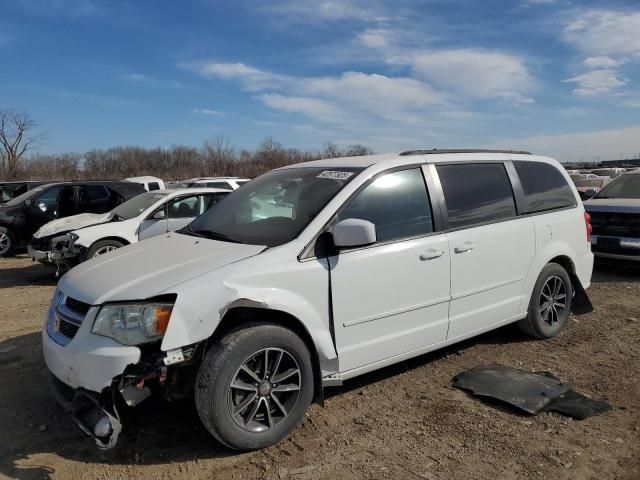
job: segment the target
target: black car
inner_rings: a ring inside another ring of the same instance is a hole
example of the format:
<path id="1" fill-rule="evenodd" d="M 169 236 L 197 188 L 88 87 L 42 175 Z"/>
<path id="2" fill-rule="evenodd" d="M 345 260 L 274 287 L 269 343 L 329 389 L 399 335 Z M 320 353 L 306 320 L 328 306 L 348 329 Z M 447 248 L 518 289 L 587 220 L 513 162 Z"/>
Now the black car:
<path id="1" fill-rule="evenodd" d="M 83 213 L 106 213 L 121 203 L 146 191 L 142 185 L 130 182 L 110 181 L 92 181 L 90 182 L 64 182 L 47 184 L 36 187 L 0 206 L 0 257 L 7 257 L 13 254 L 16 247 L 26 244 L 34 233 L 43 225 L 55 219 Z"/>
<path id="2" fill-rule="evenodd" d="M 35 181 L 12 181 L 10 182 L 0 182 L 0 204 L 7 202 L 16 197 L 36 187 L 44 184 L 49 182 Z"/>

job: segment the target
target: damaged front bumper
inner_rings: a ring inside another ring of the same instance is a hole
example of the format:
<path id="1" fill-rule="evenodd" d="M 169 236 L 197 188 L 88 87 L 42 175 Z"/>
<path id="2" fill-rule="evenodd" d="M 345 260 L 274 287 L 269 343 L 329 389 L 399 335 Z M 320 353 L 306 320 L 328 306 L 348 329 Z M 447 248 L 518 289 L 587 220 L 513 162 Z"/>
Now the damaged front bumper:
<path id="1" fill-rule="evenodd" d="M 74 233 L 69 233 L 52 237 L 33 238 L 31 242 L 28 246 L 28 255 L 35 261 L 42 263 L 55 265 L 59 273 L 63 273 L 77 264 L 83 252 L 84 247 L 74 244 L 77 237 Z"/>
<path id="2" fill-rule="evenodd" d="M 110 449 L 115 447 L 123 427 L 122 413 L 129 407 L 135 407 L 157 391 L 170 401 L 191 395 L 195 378 L 195 368 L 199 345 L 163 352 L 156 346 L 148 346 L 143 350 L 136 347 L 110 346 L 111 339 L 96 337 L 93 345 L 84 351 L 74 341 L 65 346 L 57 344 L 44 329 L 43 338 L 43 347 L 46 362 L 51 374 L 50 386 L 56 399 L 81 429 L 94 439 L 99 449 Z"/>
<path id="3" fill-rule="evenodd" d="M 100 449 L 111 449 L 116 445 L 122 426 L 113 395 L 109 395 L 113 390 L 107 390 L 100 395 L 80 389 L 74 389 L 63 382 L 51 373 L 49 383 L 54 396 L 60 405 L 70 414 L 72 419 L 85 433 L 93 438 Z"/>

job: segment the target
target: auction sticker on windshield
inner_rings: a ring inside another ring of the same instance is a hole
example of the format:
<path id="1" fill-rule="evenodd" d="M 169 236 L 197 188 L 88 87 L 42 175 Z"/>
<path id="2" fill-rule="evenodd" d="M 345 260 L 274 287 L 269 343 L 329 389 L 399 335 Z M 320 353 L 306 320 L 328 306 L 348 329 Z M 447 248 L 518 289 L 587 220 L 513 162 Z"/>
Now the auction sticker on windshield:
<path id="1" fill-rule="evenodd" d="M 320 173 L 317 177 L 318 178 L 326 178 L 340 180 L 345 180 L 352 176 L 354 172 L 336 171 L 332 171 L 328 170 Z"/>

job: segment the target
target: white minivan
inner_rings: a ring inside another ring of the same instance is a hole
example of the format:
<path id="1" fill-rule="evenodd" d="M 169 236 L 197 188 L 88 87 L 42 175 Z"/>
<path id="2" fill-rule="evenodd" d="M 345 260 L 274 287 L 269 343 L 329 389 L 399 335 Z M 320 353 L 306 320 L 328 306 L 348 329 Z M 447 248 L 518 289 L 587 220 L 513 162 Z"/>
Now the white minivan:
<path id="1" fill-rule="evenodd" d="M 302 419 L 311 401 L 321 399 L 323 387 L 340 385 L 346 379 L 443 347 L 516 321 L 524 332 L 539 338 L 552 338 L 564 328 L 571 310 L 590 307 L 585 291 L 589 287 L 593 264 L 589 238 L 591 226 L 575 188 L 558 161 L 524 152 L 473 150 L 419 150 L 394 154 L 331 159 L 298 164 L 268 172 L 225 198 L 182 230 L 122 248 L 79 265 L 62 277 L 52 300 L 43 334 L 44 354 L 56 396 L 72 414 L 73 419 L 105 449 L 114 446 L 121 428 L 119 411 L 138 404 L 157 391 L 170 399 L 193 394 L 198 413 L 206 429 L 223 444 L 238 450 L 258 449 L 281 441 Z"/>

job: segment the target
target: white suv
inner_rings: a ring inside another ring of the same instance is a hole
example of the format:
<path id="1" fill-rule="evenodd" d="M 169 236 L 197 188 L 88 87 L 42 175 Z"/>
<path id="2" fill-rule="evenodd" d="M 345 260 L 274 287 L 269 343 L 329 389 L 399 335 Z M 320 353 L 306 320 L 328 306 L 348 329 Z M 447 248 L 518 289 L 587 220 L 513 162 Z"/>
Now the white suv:
<path id="1" fill-rule="evenodd" d="M 517 151 L 427 151 L 315 161 L 274 170 L 254 180 L 220 202 L 180 232 L 162 235 L 85 262 L 64 275 L 53 298 L 43 334 L 44 354 L 58 398 L 73 412 L 74 419 L 104 448 L 114 445 L 120 428 L 118 409 L 139 404 L 155 390 L 171 398 L 193 392 L 201 421 L 213 436 L 229 447 L 242 450 L 262 448 L 280 441 L 301 421 L 312 399 L 322 399 L 322 389 L 369 371 L 422 354 L 514 322 L 533 337 L 550 338 L 561 332 L 573 307 L 590 305 L 584 289 L 589 287 L 593 261 L 589 240 L 590 225 L 576 190 L 558 161 Z"/>

